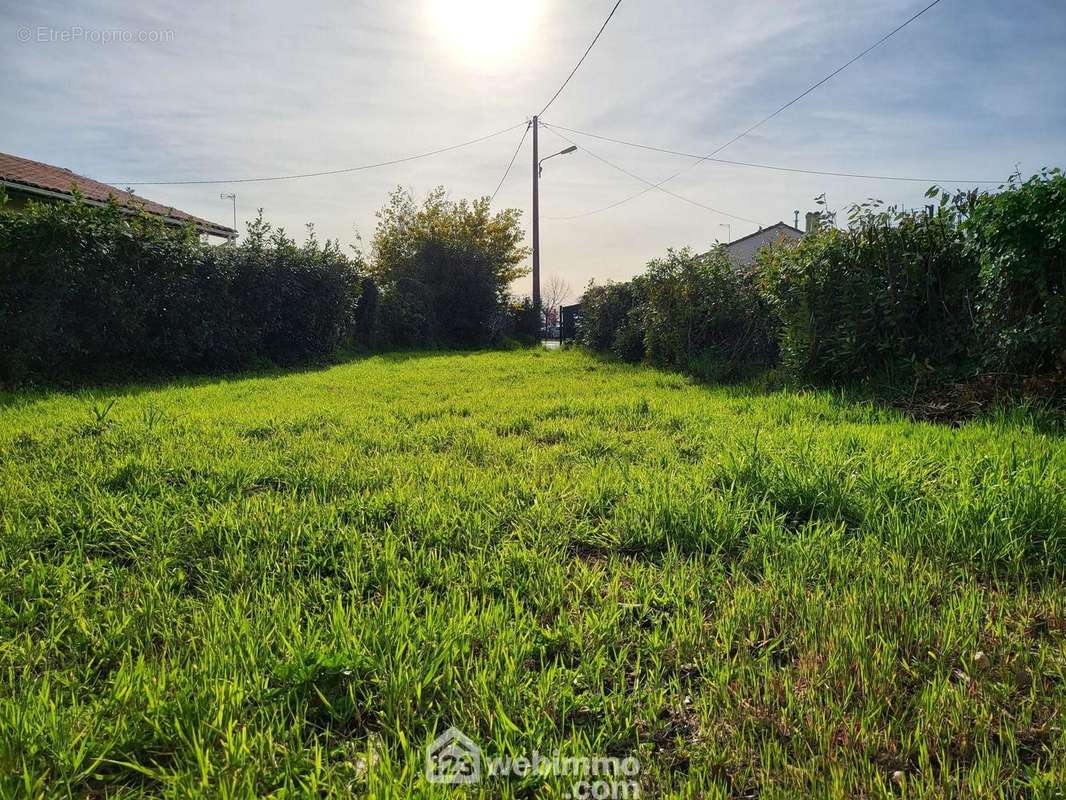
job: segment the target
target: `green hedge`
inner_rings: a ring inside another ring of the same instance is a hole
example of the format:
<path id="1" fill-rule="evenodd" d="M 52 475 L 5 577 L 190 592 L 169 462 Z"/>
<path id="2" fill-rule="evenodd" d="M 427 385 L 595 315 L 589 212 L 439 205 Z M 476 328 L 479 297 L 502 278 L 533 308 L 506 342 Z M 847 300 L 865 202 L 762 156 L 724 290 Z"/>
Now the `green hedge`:
<path id="1" fill-rule="evenodd" d="M 583 295 L 579 328 L 577 334 L 578 340 L 585 346 L 597 351 L 610 353 L 620 359 L 633 362 L 639 361 L 644 357 L 643 320 L 643 282 L 638 278 L 629 282 L 598 285 L 590 284 Z"/>
<path id="2" fill-rule="evenodd" d="M 768 307 L 755 289 L 751 274 L 735 271 L 724 252 L 718 249 L 699 256 L 684 248 L 649 263 L 645 272 L 628 282 L 589 286 L 583 297 L 578 339 L 587 347 L 633 362 L 645 360 L 655 365 L 687 371 L 705 378 L 732 378 L 756 365 L 765 366 L 772 362 L 776 349 Z"/>
<path id="3" fill-rule="evenodd" d="M 374 340 L 382 346 L 425 347 L 482 347 L 498 342 L 508 329 L 521 324 L 509 311 L 514 301 L 508 287 L 527 272 L 521 264 L 528 251 L 521 246 L 523 234 L 517 209 L 509 209 L 493 212 L 488 197 L 472 201 L 450 199 L 444 187 L 438 187 L 419 202 L 405 189 L 394 190 L 379 213 L 367 266 L 380 289 Z"/>
<path id="4" fill-rule="evenodd" d="M 312 238 L 301 247 L 259 219 L 250 225 L 246 241 L 240 247 L 203 245 L 194 230 L 169 227 L 153 216 L 127 214 L 115 205 L 99 207 L 78 203 L 30 204 L 18 213 L 0 209 L 0 379 L 7 383 L 32 381 L 66 382 L 183 371 L 228 370 L 263 362 L 293 364 L 329 355 L 351 333 L 360 285 L 356 268 L 331 242 L 322 247 Z"/>
<path id="5" fill-rule="evenodd" d="M 756 280 L 777 321 L 782 362 L 790 370 L 805 377 L 831 382 L 878 376 L 909 379 L 917 375 L 952 373 L 964 367 L 971 353 L 977 266 L 967 249 L 959 223 L 962 213 L 954 204 L 944 204 L 933 214 L 915 214 L 861 207 L 853 209 L 847 231 L 830 226 L 791 245 L 776 245 L 761 251 Z"/>
<path id="6" fill-rule="evenodd" d="M 757 366 L 768 366 L 776 353 L 768 307 L 756 291 L 750 273 L 735 268 L 722 248 L 695 256 L 689 250 L 669 251 L 665 258 L 652 260 L 640 280 L 644 286 L 644 340 L 647 359 L 655 365 L 688 371 L 707 379 L 730 379 Z"/>
<path id="7" fill-rule="evenodd" d="M 1024 182 L 1013 179 L 1006 191 L 981 198 L 966 225 L 980 270 L 977 310 L 977 322 L 982 366 L 986 369 L 1027 374 L 1037 374 L 1066 368 L 1066 178 L 1059 169 L 1044 171 Z"/>
<path id="8" fill-rule="evenodd" d="M 940 200 L 931 213 L 911 214 L 865 206 L 853 207 L 847 230 L 828 228 L 789 247 L 774 247 L 762 253 L 757 277 L 780 325 L 780 341 L 784 365 L 799 376 L 826 381 L 877 378 L 939 383 L 991 371 L 1021 378 L 1062 370 L 1066 365 L 1066 177 L 1057 169 L 1044 171 L 1023 182 L 1016 177 L 995 193 L 961 192 L 953 196 L 933 188 L 927 195 Z"/>
<path id="9" fill-rule="evenodd" d="M 1066 177 L 1056 168 L 1023 181 L 1016 177 L 995 193 L 961 192 L 953 196 L 934 188 L 927 195 L 939 201 L 922 213 L 883 209 L 876 201 L 851 208 L 846 230 L 827 225 L 796 243 L 782 242 L 762 250 L 752 271 L 733 271 L 720 253 L 670 252 L 630 282 L 589 287 L 583 299 L 581 341 L 591 349 L 689 371 L 705 377 L 723 377 L 779 360 L 786 370 L 799 378 L 827 384 L 876 379 L 908 385 L 951 382 L 991 371 L 1020 378 L 1055 373 L 1057 382 L 1066 370 Z"/>

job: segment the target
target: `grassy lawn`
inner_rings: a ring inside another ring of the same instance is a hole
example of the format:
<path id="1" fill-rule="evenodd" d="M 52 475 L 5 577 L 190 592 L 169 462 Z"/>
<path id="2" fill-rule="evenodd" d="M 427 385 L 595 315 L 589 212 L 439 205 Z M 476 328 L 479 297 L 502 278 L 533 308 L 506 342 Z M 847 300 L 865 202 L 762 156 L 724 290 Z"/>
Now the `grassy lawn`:
<path id="1" fill-rule="evenodd" d="M 644 797 L 1052 796 L 1066 781 L 1066 588 L 1066 443 L 1019 418 L 975 423 L 956 429 L 919 424 L 824 393 L 774 393 L 700 387 L 672 374 L 599 362 L 578 352 L 533 352 L 376 357 L 318 371 L 123 390 L 109 395 L 6 395 L 0 408 L 0 791 L 7 796 L 449 795 L 424 779 L 425 745 L 454 724 L 487 754 L 635 755 Z M 493 778 L 466 792 L 505 797 L 563 793 L 572 779 Z"/>

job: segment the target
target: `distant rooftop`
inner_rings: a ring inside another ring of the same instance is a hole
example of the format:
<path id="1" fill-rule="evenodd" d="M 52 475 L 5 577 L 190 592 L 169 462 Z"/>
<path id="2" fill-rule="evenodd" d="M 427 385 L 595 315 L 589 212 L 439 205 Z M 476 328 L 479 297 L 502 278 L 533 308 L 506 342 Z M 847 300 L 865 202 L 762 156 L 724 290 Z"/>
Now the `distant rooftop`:
<path id="1" fill-rule="evenodd" d="M 782 221 L 764 228 L 760 227 L 756 232 L 723 244 L 727 249 L 732 246 L 745 241 L 754 237 L 764 236 L 769 232 L 782 232 L 787 231 L 798 236 L 804 235 L 804 232 L 797 228 Z"/>
<path id="2" fill-rule="evenodd" d="M 143 209 L 146 213 L 161 217 L 170 224 L 180 225 L 190 223 L 203 233 L 230 239 L 237 235 L 234 229 L 197 217 L 175 208 L 151 201 L 110 185 L 77 174 L 68 169 L 58 167 L 0 152 L 0 184 L 7 189 L 45 198 L 71 200 L 75 186 L 84 199 L 95 204 L 106 203 L 110 197 L 120 206 L 132 209 Z"/>

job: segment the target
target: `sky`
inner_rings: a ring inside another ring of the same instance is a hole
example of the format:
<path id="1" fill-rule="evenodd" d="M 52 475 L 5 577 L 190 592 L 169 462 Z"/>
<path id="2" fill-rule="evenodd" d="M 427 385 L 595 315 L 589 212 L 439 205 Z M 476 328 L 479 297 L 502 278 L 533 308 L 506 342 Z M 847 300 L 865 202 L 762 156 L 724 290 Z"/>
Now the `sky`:
<path id="1" fill-rule="evenodd" d="M 232 206 L 220 193 L 236 192 L 239 229 L 262 207 L 266 219 L 301 240 L 310 221 L 319 237 L 367 244 L 388 192 L 401 185 L 419 196 L 442 184 L 454 199 L 492 195 L 522 135 L 521 123 L 539 111 L 565 79 L 613 6 L 613 0 L 355 0 L 294 3 L 277 0 L 165 3 L 148 0 L 0 0 L 0 151 L 58 165 L 223 224 L 232 224 Z M 938 181 L 1005 180 L 1015 169 L 1026 175 L 1066 160 L 1066 4 L 1061 0 L 943 0 L 940 4 L 826 84 L 720 154 L 722 158 L 807 169 L 909 176 Z M 921 9 L 929 0 L 624 0 L 599 42 L 543 119 L 566 127 L 690 153 L 708 153 L 806 89 Z M 545 163 L 541 189 L 541 261 L 544 280 L 560 275 L 577 295 L 589 281 L 625 280 L 672 246 L 701 249 L 757 231 L 757 225 L 719 212 L 769 225 L 815 208 L 813 197 L 825 193 L 831 209 L 870 199 L 921 207 L 926 184 L 804 175 L 703 162 L 665 185 L 713 212 L 655 190 L 597 214 L 562 220 L 619 202 L 646 187 L 589 154 L 656 182 L 695 161 L 569 134 L 580 150 Z M 333 170 L 409 156 L 466 141 L 511 126 L 515 130 L 468 147 L 400 165 L 301 180 L 177 186 L 137 185 L 146 181 L 247 178 Z M 521 209 L 528 236 L 531 202 L 531 151 L 528 137 L 494 205 Z M 541 129 L 542 157 L 570 144 Z M 514 289 L 528 294 L 528 279 Z"/>

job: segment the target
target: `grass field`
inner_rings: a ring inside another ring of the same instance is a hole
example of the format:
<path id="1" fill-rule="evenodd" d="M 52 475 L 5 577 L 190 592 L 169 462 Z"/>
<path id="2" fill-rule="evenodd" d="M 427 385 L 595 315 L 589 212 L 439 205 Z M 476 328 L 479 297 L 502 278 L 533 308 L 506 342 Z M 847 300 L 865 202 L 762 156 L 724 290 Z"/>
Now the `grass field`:
<path id="1" fill-rule="evenodd" d="M 635 755 L 643 797 L 1056 796 L 1066 782 L 1066 588 L 1066 443 L 1018 417 L 948 428 L 921 424 L 829 394 L 696 387 L 677 375 L 604 363 L 575 351 L 379 356 L 316 371 L 87 393 L 0 397 L 0 791 L 4 796 L 448 795 L 424 779 L 425 747 L 451 724 L 472 737 L 486 754 Z M 561 776 L 489 779 L 467 793 L 506 797 L 562 794 L 573 781 Z"/>

